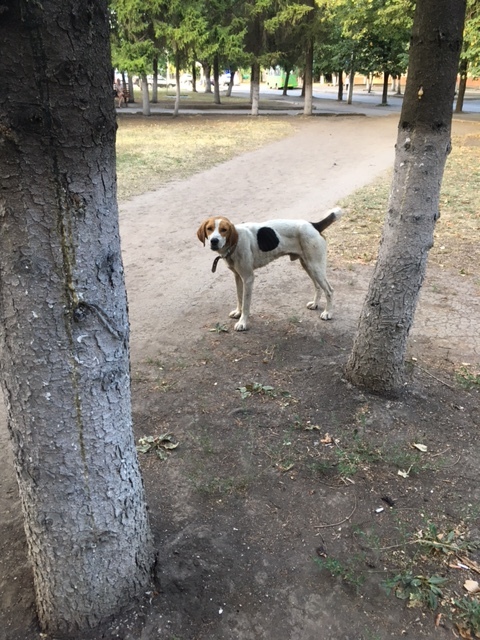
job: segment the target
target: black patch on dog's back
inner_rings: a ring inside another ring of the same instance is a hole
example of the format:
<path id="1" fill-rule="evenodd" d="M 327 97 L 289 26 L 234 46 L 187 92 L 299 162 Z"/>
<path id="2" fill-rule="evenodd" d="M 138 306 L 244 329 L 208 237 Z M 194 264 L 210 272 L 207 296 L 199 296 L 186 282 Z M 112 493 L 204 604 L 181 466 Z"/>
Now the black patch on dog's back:
<path id="1" fill-rule="evenodd" d="M 257 240 L 260 251 L 266 252 L 271 251 L 278 247 L 280 241 L 277 235 L 274 230 L 270 227 L 261 227 L 257 233 Z"/>

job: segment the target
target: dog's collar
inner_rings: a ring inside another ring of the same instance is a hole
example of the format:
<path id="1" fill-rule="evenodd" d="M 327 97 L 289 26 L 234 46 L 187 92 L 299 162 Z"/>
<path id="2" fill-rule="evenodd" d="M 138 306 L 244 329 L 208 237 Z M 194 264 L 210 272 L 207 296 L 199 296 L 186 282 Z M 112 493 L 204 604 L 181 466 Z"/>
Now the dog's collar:
<path id="1" fill-rule="evenodd" d="M 233 253 L 237 245 L 236 244 L 229 247 L 224 255 L 220 255 L 215 258 L 212 267 L 212 273 L 215 273 L 217 268 L 218 263 L 221 258 L 226 259 L 228 259 Z"/>

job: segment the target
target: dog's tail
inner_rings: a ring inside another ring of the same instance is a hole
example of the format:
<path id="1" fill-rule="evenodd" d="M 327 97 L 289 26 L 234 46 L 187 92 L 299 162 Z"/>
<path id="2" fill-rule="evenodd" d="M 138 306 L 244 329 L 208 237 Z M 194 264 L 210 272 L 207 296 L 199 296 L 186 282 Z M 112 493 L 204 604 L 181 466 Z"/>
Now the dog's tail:
<path id="1" fill-rule="evenodd" d="M 337 207 L 332 209 L 328 212 L 327 216 L 317 223 L 311 223 L 316 230 L 321 233 L 333 223 L 339 219 L 343 214 L 343 210 L 339 207 Z"/>

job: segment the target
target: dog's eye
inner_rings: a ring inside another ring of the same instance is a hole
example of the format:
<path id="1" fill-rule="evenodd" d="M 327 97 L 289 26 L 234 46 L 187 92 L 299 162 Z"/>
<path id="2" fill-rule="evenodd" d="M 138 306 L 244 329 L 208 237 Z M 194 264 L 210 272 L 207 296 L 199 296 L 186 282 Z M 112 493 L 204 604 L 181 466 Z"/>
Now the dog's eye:
<path id="1" fill-rule="evenodd" d="M 227 233 L 227 228 L 225 227 L 220 227 L 220 230 L 219 228 L 220 233 Z"/>
<path id="2" fill-rule="evenodd" d="M 207 232 L 211 233 L 214 229 L 213 226 L 209 226 L 206 228 Z"/>

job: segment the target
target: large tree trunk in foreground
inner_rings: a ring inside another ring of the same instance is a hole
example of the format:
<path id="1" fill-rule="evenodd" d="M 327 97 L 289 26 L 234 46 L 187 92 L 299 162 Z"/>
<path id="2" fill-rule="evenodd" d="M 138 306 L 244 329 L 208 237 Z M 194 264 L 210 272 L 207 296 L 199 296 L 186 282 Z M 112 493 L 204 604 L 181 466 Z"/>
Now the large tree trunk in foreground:
<path id="1" fill-rule="evenodd" d="M 131 421 L 127 306 L 119 238 L 115 172 L 115 117 L 111 84 L 107 1 L 44 0 L 40 3 L 9 0 L 0 20 L 0 72 L 4 90 L 0 103 L 0 176 L 0 366 L 31 563 L 33 567 L 38 615 L 43 629 L 53 636 L 82 638 L 81 630 L 95 625 L 130 604 L 149 585 L 152 556 L 143 486 L 137 461 Z"/>
<path id="2" fill-rule="evenodd" d="M 417 0 L 411 43 L 409 71 L 397 138 L 394 174 L 378 259 L 361 314 L 358 331 L 347 367 L 347 376 L 353 383 L 378 393 L 398 394 L 404 385 L 404 361 L 407 339 L 412 323 L 421 286 L 425 275 L 428 253 L 433 244 L 433 232 L 438 215 L 439 197 L 445 162 L 450 149 L 452 109 L 465 12 L 465 0 Z"/>

